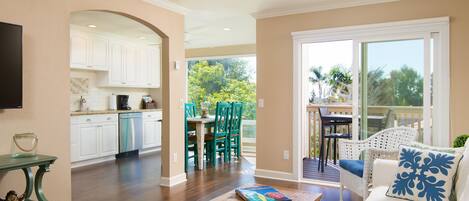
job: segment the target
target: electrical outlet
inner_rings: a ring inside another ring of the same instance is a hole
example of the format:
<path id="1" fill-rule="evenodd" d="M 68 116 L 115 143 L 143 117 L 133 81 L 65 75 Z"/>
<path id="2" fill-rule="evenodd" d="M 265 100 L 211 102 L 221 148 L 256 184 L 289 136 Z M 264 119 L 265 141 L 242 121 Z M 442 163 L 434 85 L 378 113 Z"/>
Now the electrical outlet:
<path id="1" fill-rule="evenodd" d="M 258 99 L 258 107 L 260 108 L 264 108 L 264 99 Z"/>
<path id="2" fill-rule="evenodd" d="M 173 162 L 177 162 L 177 153 L 174 153 L 173 156 Z"/>
<path id="3" fill-rule="evenodd" d="M 283 155 L 283 159 L 285 160 L 289 160 L 289 151 L 288 150 L 284 150 Z"/>

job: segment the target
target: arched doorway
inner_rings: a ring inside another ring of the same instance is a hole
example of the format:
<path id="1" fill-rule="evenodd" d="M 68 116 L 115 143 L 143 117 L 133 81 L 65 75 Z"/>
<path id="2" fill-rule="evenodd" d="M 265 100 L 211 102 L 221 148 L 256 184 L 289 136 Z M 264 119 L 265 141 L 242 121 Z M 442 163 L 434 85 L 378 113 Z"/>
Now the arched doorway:
<path id="1" fill-rule="evenodd" d="M 70 21 L 70 34 L 71 102 L 72 114 L 76 114 L 76 118 L 72 115 L 71 135 L 71 155 L 72 167 L 77 167 L 80 172 L 84 165 L 90 176 L 79 174 L 80 181 L 75 181 L 72 172 L 72 184 L 78 184 L 92 187 L 96 182 L 108 181 L 98 186 L 106 186 L 114 184 L 123 185 L 127 182 L 132 182 L 132 178 L 137 178 L 144 172 L 153 171 L 150 175 L 154 180 L 155 186 L 159 185 L 160 175 L 164 175 L 162 171 L 162 156 L 151 152 L 167 148 L 169 145 L 162 144 L 161 119 L 162 115 L 160 110 L 142 110 L 147 106 L 139 104 L 143 96 L 151 96 L 161 108 L 163 104 L 163 80 L 164 66 L 168 67 L 169 59 L 168 53 L 169 43 L 168 36 L 153 25 L 134 16 L 119 12 L 96 10 L 72 11 Z M 90 164 L 101 164 L 106 161 L 114 160 L 114 154 L 135 150 L 150 154 L 152 165 L 143 167 L 137 158 L 115 163 L 106 163 L 108 171 L 96 170 L 102 174 L 94 174 Z M 130 111 L 113 111 L 119 108 L 119 98 L 113 97 L 113 95 L 127 95 Z M 142 120 L 133 120 L 129 123 L 122 120 L 123 114 L 140 114 Z M 143 66 L 154 65 L 159 61 L 159 69 L 145 70 Z M 131 150 L 122 150 L 121 148 L 130 144 L 138 145 Z M 145 117 L 157 115 L 159 119 L 150 118 L 147 122 Z M 126 129 L 132 127 L 131 131 L 123 131 L 124 124 L 128 124 Z M 159 134 L 150 137 L 154 131 L 159 129 Z M 134 135 L 130 137 L 121 137 L 129 132 Z M 109 121 L 99 122 L 98 118 L 104 118 Z M 86 118 L 85 123 L 75 119 Z M 122 141 L 133 141 L 126 144 Z M 84 111 L 72 112 L 80 109 Z M 114 104 L 111 99 L 117 100 Z M 85 98 L 87 104 L 83 104 Z M 160 59 L 151 60 L 156 57 Z"/>

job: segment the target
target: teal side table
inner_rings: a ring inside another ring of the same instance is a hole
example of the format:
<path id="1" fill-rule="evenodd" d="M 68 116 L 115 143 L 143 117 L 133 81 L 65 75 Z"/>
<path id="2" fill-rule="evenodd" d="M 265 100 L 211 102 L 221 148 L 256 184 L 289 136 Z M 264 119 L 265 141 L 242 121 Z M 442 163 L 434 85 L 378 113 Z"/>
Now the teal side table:
<path id="1" fill-rule="evenodd" d="M 12 158 L 11 155 L 0 155 L 0 172 L 2 173 L 10 171 L 17 170 L 21 169 L 25 175 L 26 183 L 26 188 L 24 193 L 26 201 L 31 201 L 30 197 L 32 194 L 34 188 L 38 201 L 47 201 L 42 188 L 42 181 L 44 173 L 49 171 L 49 166 L 54 163 L 57 157 L 53 156 L 41 155 L 37 155 L 33 157 L 17 158 Z M 35 178 L 33 178 L 33 174 L 31 168 L 38 166 L 39 168 L 36 173 Z"/>

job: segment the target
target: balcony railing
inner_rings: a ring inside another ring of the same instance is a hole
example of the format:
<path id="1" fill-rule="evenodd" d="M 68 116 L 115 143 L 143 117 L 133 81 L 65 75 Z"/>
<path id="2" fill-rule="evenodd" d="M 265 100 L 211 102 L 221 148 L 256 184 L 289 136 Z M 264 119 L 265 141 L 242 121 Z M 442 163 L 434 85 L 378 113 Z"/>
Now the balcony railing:
<path id="1" fill-rule="evenodd" d="M 242 155 L 245 156 L 255 156 L 256 152 L 256 120 L 243 120 L 242 123 L 241 144 Z"/>
<path id="2" fill-rule="evenodd" d="M 319 151 L 319 141 L 321 126 L 321 122 L 319 114 L 319 107 L 327 107 L 329 112 L 333 114 L 352 114 L 352 105 L 323 105 L 311 104 L 307 106 L 307 114 L 309 118 L 308 125 L 308 133 L 304 135 L 305 139 L 303 140 L 304 144 L 304 151 L 303 157 L 312 157 L 316 158 L 317 154 Z M 391 109 L 393 115 L 389 115 L 391 119 L 391 127 L 403 126 L 408 127 L 417 128 L 420 134 L 419 138 L 420 141 L 423 129 L 423 107 L 407 106 L 368 106 L 368 115 L 386 116 Z M 384 120 L 388 122 L 388 119 Z M 351 134 L 355 135 L 354 133 Z"/>

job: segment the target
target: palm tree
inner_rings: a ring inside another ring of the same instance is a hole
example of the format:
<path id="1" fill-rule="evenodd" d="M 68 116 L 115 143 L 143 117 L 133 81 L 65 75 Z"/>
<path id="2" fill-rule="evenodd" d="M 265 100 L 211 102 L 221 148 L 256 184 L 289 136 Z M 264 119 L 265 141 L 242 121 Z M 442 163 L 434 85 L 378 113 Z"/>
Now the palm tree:
<path id="1" fill-rule="evenodd" d="M 327 75 L 323 73 L 322 72 L 322 66 L 316 67 L 313 66 L 310 70 L 310 75 L 309 79 L 311 83 L 316 84 L 318 84 L 318 88 L 319 92 L 318 94 L 320 99 L 324 98 L 323 97 L 322 90 L 322 84 L 326 81 L 327 77 Z"/>

